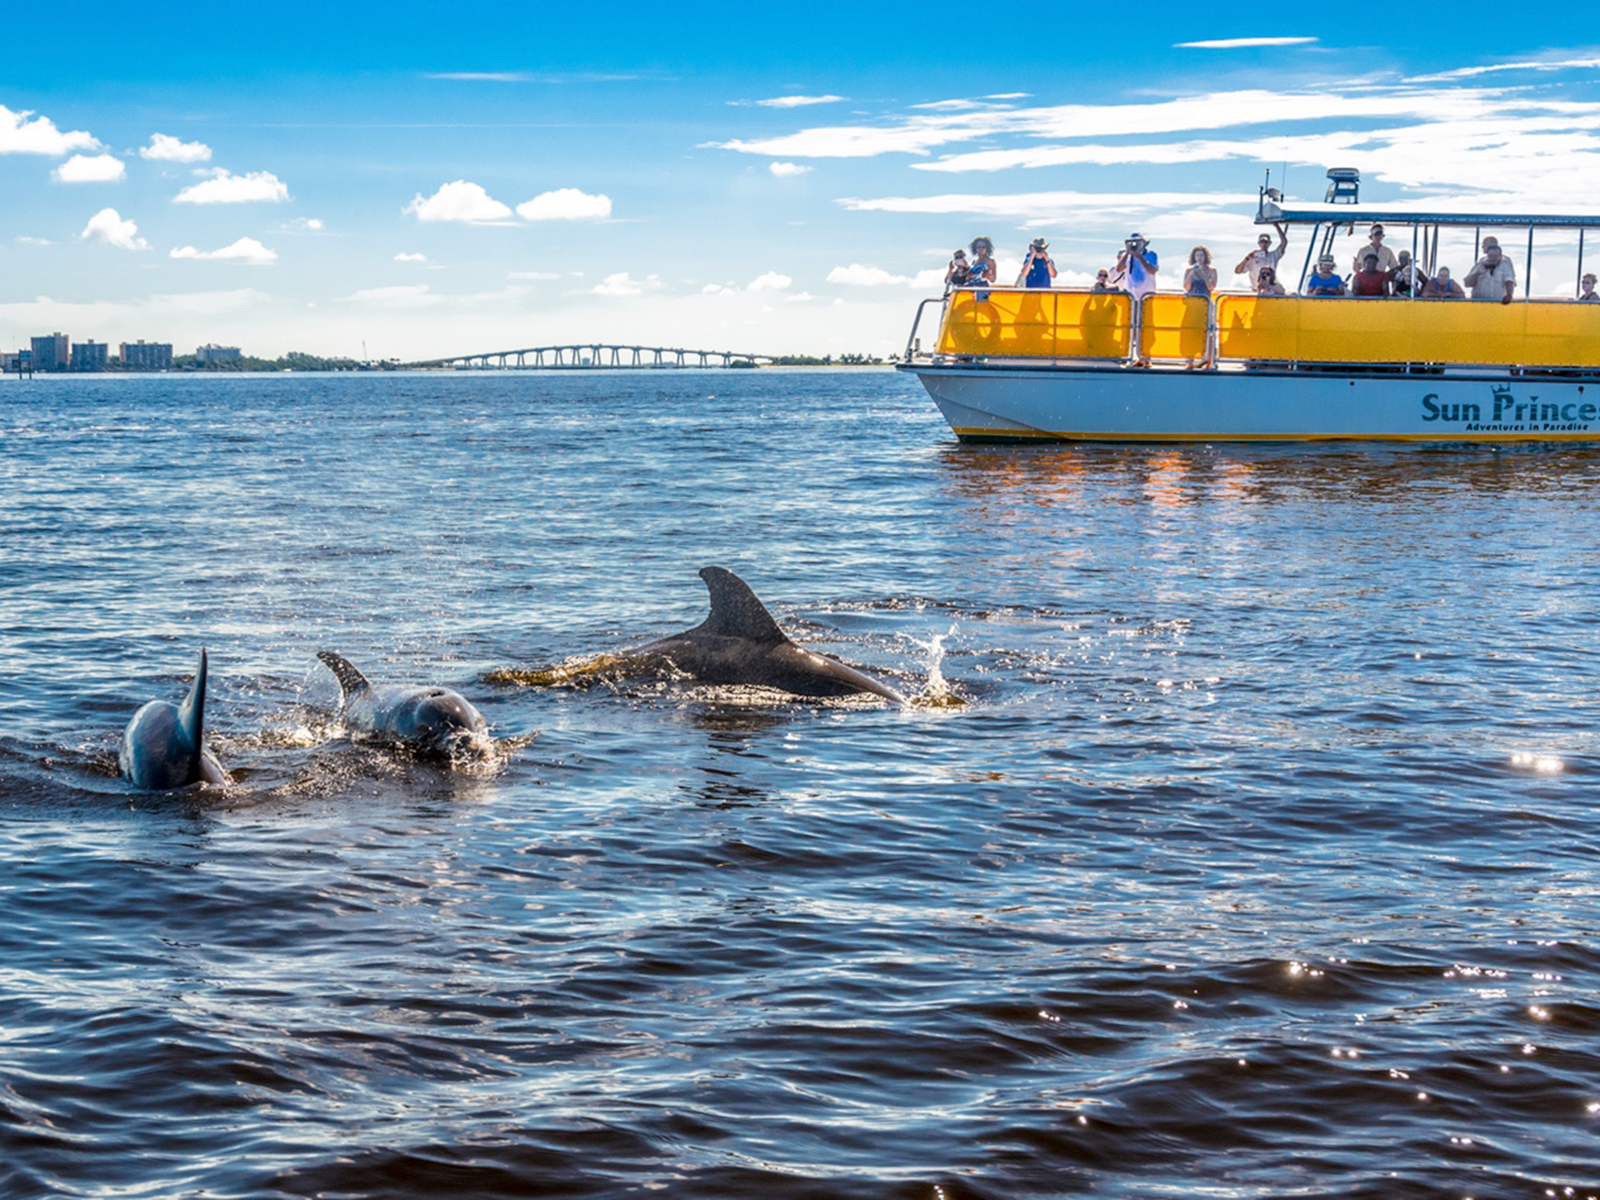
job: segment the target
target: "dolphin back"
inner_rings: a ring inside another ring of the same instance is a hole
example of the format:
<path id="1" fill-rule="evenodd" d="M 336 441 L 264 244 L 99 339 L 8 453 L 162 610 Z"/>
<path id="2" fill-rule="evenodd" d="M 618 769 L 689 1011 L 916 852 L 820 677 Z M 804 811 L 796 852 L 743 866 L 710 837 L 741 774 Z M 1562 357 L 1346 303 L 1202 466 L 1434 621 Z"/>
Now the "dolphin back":
<path id="1" fill-rule="evenodd" d="M 169 790 L 200 782 L 225 783 L 226 775 L 204 745 L 204 711 L 208 671 L 207 653 L 202 649 L 195 680 L 181 705 L 154 700 L 141 707 L 126 727 L 118 757 L 119 771 L 137 787 L 152 790 Z"/>
<path id="2" fill-rule="evenodd" d="M 333 652 L 324 650 L 317 652 L 317 657 L 328 667 L 338 680 L 341 690 L 341 704 L 347 704 L 354 697 L 371 690 L 371 685 L 362 672 L 347 660 Z"/>
<path id="3" fill-rule="evenodd" d="M 744 581 L 730 571 L 717 566 L 706 566 L 698 572 L 710 592 L 711 612 L 707 619 L 688 633 L 744 639 L 758 644 L 777 645 L 788 641 L 766 608 Z"/>

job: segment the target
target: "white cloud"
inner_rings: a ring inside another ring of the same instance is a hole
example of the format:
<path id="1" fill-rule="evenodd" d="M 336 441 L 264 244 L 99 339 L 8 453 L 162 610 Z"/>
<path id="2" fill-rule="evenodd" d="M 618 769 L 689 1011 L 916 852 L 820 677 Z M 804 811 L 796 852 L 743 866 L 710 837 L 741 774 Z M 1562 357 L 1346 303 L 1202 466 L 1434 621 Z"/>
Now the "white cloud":
<path id="1" fill-rule="evenodd" d="M 515 280 L 540 281 L 548 281 L 563 278 L 559 273 L 538 271 L 512 271 L 508 273 L 508 278 Z"/>
<path id="2" fill-rule="evenodd" d="M 429 285 L 417 284 L 361 289 L 342 299 L 351 302 L 385 307 L 411 308 L 435 305 L 441 302 L 442 297 L 432 293 Z"/>
<path id="3" fill-rule="evenodd" d="M 71 183 L 116 182 L 126 178 L 125 164 L 113 155 L 107 154 L 88 156 L 77 154 L 52 171 L 52 177 L 56 182 Z"/>
<path id="4" fill-rule="evenodd" d="M 318 218 L 298 217 L 282 226 L 279 231 L 293 233 L 316 232 L 324 231 L 325 222 Z"/>
<path id="5" fill-rule="evenodd" d="M 780 178 L 797 176 L 810 172 L 813 168 L 809 166 L 797 164 L 792 162 L 783 162 L 775 161 L 769 164 L 769 170 L 772 175 Z"/>
<path id="6" fill-rule="evenodd" d="M 426 263 L 428 260 L 427 255 L 423 253 L 411 253 L 401 252 L 394 255 L 394 261 L 405 263 Z"/>
<path id="7" fill-rule="evenodd" d="M 527 72 L 445 72 L 443 73 L 430 73 L 426 77 L 430 79 L 455 81 L 524 83 L 536 81 L 537 77 Z"/>
<path id="8" fill-rule="evenodd" d="M 1265 47 L 1280 47 L 1316 43 L 1319 39 L 1315 37 L 1286 37 L 1264 36 L 1187 42 L 1175 44 L 1175 48 L 1226 49 Z"/>
<path id="9" fill-rule="evenodd" d="M 817 96 L 796 95 L 757 100 L 752 102 L 755 106 L 786 109 L 842 102 L 846 97 L 830 94 Z"/>
<path id="10" fill-rule="evenodd" d="M 635 280 L 626 272 L 610 274 L 599 284 L 590 289 L 593 294 L 606 296 L 623 297 L 639 296 L 648 291 L 660 290 L 664 285 L 657 275 L 651 275 L 642 280 Z"/>
<path id="11" fill-rule="evenodd" d="M 840 266 L 832 268 L 826 277 L 828 283 L 865 288 L 901 287 L 925 290 L 942 286 L 945 268 L 931 268 L 919 271 L 913 276 L 899 275 L 879 267 L 853 263 L 848 266 Z M 1000 275 L 1005 276 L 1004 263 Z"/>
<path id="12" fill-rule="evenodd" d="M 591 195 L 574 188 L 563 188 L 543 193 L 517 206 L 516 213 L 527 220 L 603 220 L 611 217 L 612 203 L 608 196 L 601 194 Z"/>
<path id="13" fill-rule="evenodd" d="M 242 237 L 230 245 L 213 251 L 200 251 L 190 245 L 170 251 L 170 258 L 185 259 L 238 262 L 250 265 L 267 265 L 277 261 L 278 255 L 251 237 Z"/>
<path id="14" fill-rule="evenodd" d="M 116 209 L 107 207 L 91 217 L 80 236 L 89 242 L 129 250 L 140 250 L 149 249 L 146 240 L 137 236 L 137 225 L 132 219 L 124 220 Z"/>
<path id="15" fill-rule="evenodd" d="M 512 210 L 504 204 L 491 198 L 480 185 L 463 180 L 458 180 L 441 186 L 434 195 L 425 199 L 418 193 L 411 202 L 402 209 L 403 213 L 414 214 L 420 222 L 442 222 L 485 223 L 502 221 L 512 215 Z"/>
<path id="16" fill-rule="evenodd" d="M 854 263 L 847 267 L 841 266 L 832 268 L 826 278 L 829 283 L 863 287 L 901 286 L 910 285 L 913 281 L 911 277 L 894 274 L 882 268 Z"/>
<path id="17" fill-rule="evenodd" d="M 30 110 L 14 111 L 0 104 L 0 154 L 21 153 L 38 154 L 58 157 L 79 150 L 99 150 L 103 147 L 93 136 L 83 131 L 62 132 L 48 118 L 37 116 Z"/>
<path id="18" fill-rule="evenodd" d="M 212 153 L 210 147 L 200 142 L 183 142 L 179 138 L 156 132 L 151 138 L 150 144 L 140 149 L 139 154 L 144 160 L 186 163 L 210 161 Z"/>
<path id="19" fill-rule="evenodd" d="M 1286 92 L 1252 89 L 1178 97 L 1151 103 L 994 108 L 960 112 L 914 113 L 857 125 L 815 127 L 770 138 L 710 143 L 714 147 L 780 159 L 828 157 L 853 158 L 899 153 L 923 156 L 946 146 L 1012 137 L 1033 141 L 1046 138 L 1073 139 L 1166 135 L 1189 130 L 1220 130 L 1242 126 L 1356 120 L 1448 122 L 1495 116 L 1512 104 L 1530 113 L 1569 114 L 1589 106 L 1483 90 L 1401 86 L 1352 85 L 1343 92 L 1332 90 Z"/>
<path id="20" fill-rule="evenodd" d="M 789 288 L 793 282 L 792 278 L 774 271 L 769 271 L 756 278 L 748 286 L 748 291 L 781 290 Z"/>
<path id="21" fill-rule="evenodd" d="M 1101 219 L 1161 210 L 1179 206 L 1207 207 L 1242 206 L 1246 202 L 1236 193 L 1086 193 L 1062 191 L 1007 194 L 950 194 L 921 197 L 892 197 L 870 200 L 842 201 L 851 210 L 930 214 L 955 214 L 1027 220 L 1082 220 L 1087 217 Z"/>
<path id="22" fill-rule="evenodd" d="M 210 176 L 202 182 L 181 190 L 174 198 L 175 203 L 207 204 L 252 202 L 256 201 L 281 202 L 290 199 L 287 186 L 273 174 L 266 171 L 235 175 L 224 168 L 214 168 L 200 172 Z"/>
<path id="23" fill-rule="evenodd" d="M 1406 82 L 1413 83 L 1436 82 L 1469 78 L 1506 71 L 1523 71 L 1546 72 L 1565 70 L 1589 70 L 1600 68 L 1600 58 L 1523 61 L 1457 69 L 1434 74 L 1412 77 Z"/>

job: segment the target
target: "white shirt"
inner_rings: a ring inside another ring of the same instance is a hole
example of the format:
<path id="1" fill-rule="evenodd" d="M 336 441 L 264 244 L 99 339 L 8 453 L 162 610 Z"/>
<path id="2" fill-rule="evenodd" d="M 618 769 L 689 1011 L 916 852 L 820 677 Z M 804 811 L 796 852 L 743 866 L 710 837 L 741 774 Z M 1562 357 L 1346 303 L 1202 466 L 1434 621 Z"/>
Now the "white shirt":
<path id="1" fill-rule="evenodd" d="M 1352 261 L 1352 269 L 1358 272 L 1364 269 L 1364 260 L 1367 255 L 1374 254 L 1378 257 L 1378 270 L 1392 271 L 1399 266 L 1396 254 L 1387 245 L 1381 244 L 1375 246 L 1370 243 L 1357 251 Z"/>
<path id="2" fill-rule="evenodd" d="M 1469 273 L 1465 281 L 1468 285 L 1472 299 L 1505 300 L 1505 283 L 1515 281 L 1514 269 L 1510 258 L 1502 252 L 1501 261 L 1492 268 L 1480 261 Z"/>
<path id="3" fill-rule="evenodd" d="M 1250 280 L 1252 290 L 1258 286 L 1259 274 L 1263 268 L 1270 267 L 1276 272 L 1278 265 L 1284 254 L 1285 250 L 1263 250 L 1258 248 L 1245 257 L 1245 268 Z"/>

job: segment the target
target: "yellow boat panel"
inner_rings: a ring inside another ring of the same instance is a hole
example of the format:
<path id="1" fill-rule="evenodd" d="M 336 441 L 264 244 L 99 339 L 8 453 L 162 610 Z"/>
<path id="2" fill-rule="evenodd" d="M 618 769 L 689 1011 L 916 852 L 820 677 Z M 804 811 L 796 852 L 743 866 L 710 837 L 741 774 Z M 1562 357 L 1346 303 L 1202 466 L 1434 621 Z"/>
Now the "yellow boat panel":
<path id="1" fill-rule="evenodd" d="M 1219 296 L 1214 299 L 1219 359 L 1327 363 L 1436 363 L 1546 367 L 1600 368 L 1600 304 L 1534 300 L 1505 304 L 1454 300 Z M 936 347 L 941 354 L 981 357 L 1120 359 L 1129 356 L 1132 310 L 1127 294 L 1044 290 L 956 291 L 948 304 Z M 1201 298 L 1159 293 L 1144 299 L 1139 348 L 1145 357 L 1196 360 L 1205 356 L 1209 304 Z"/>

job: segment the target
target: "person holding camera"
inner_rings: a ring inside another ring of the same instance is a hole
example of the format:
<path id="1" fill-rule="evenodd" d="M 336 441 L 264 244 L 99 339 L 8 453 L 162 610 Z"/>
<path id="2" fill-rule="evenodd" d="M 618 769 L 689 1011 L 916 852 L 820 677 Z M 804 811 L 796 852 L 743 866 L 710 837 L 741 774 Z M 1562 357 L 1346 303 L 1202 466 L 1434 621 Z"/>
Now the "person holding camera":
<path id="1" fill-rule="evenodd" d="M 964 249 L 957 248 L 954 252 L 948 267 L 944 282 L 946 293 L 954 289 L 966 287 L 970 270 Z"/>
<path id="2" fill-rule="evenodd" d="M 1122 288 L 1137 300 L 1157 290 L 1156 275 L 1158 268 L 1158 257 L 1141 234 L 1133 233 L 1125 242 L 1125 248 L 1118 256 L 1116 266 L 1118 278 Z"/>
<path id="3" fill-rule="evenodd" d="M 969 247 L 972 257 L 968 268 L 967 285 L 972 286 L 995 282 L 997 269 L 993 256 L 993 242 L 986 236 L 980 236 L 973 239 Z"/>
<path id="4" fill-rule="evenodd" d="M 1263 269 L 1270 269 L 1275 273 L 1287 247 L 1286 225 L 1278 222 L 1275 226 L 1278 234 L 1278 245 L 1275 250 L 1271 248 L 1271 237 L 1265 233 L 1258 235 L 1258 248 L 1246 255 L 1234 269 L 1235 275 L 1248 274 L 1252 291 L 1258 288 L 1259 276 Z"/>
<path id="5" fill-rule="evenodd" d="M 1056 277 L 1057 269 L 1047 252 L 1048 246 L 1046 239 L 1041 237 L 1033 240 L 1024 259 L 1022 271 L 1018 283 L 1029 288 L 1047 288 L 1052 286 L 1052 280 Z"/>
<path id="6" fill-rule="evenodd" d="M 1125 242 L 1124 250 L 1119 253 L 1116 264 L 1116 279 L 1121 289 L 1129 294 L 1132 300 L 1136 319 L 1134 329 L 1138 328 L 1137 317 L 1143 297 L 1155 292 L 1158 258 L 1141 234 L 1133 233 Z M 1127 365 L 1138 368 L 1150 368 L 1150 360 L 1141 353 Z"/>
<path id="7" fill-rule="evenodd" d="M 1462 280 L 1473 300 L 1491 300 L 1510 305 L 1514 295 L 1516 282 L 1514 269 L 1510 259 L 1504 255 L 1497 239 L 1486 235 L 1482 240 L 1482 256 Z"/>
<path id="8" fill-rule="evenodd" d="M 1183 278 L 1183 289 L 1185 294 L 1202 298 L 1208 297 L 1216 290 L 1218 273 L 1212 265 L 1211 254 L 1208 247 L 1201 245 L 1192 250 L 1190 259 Z"/>

